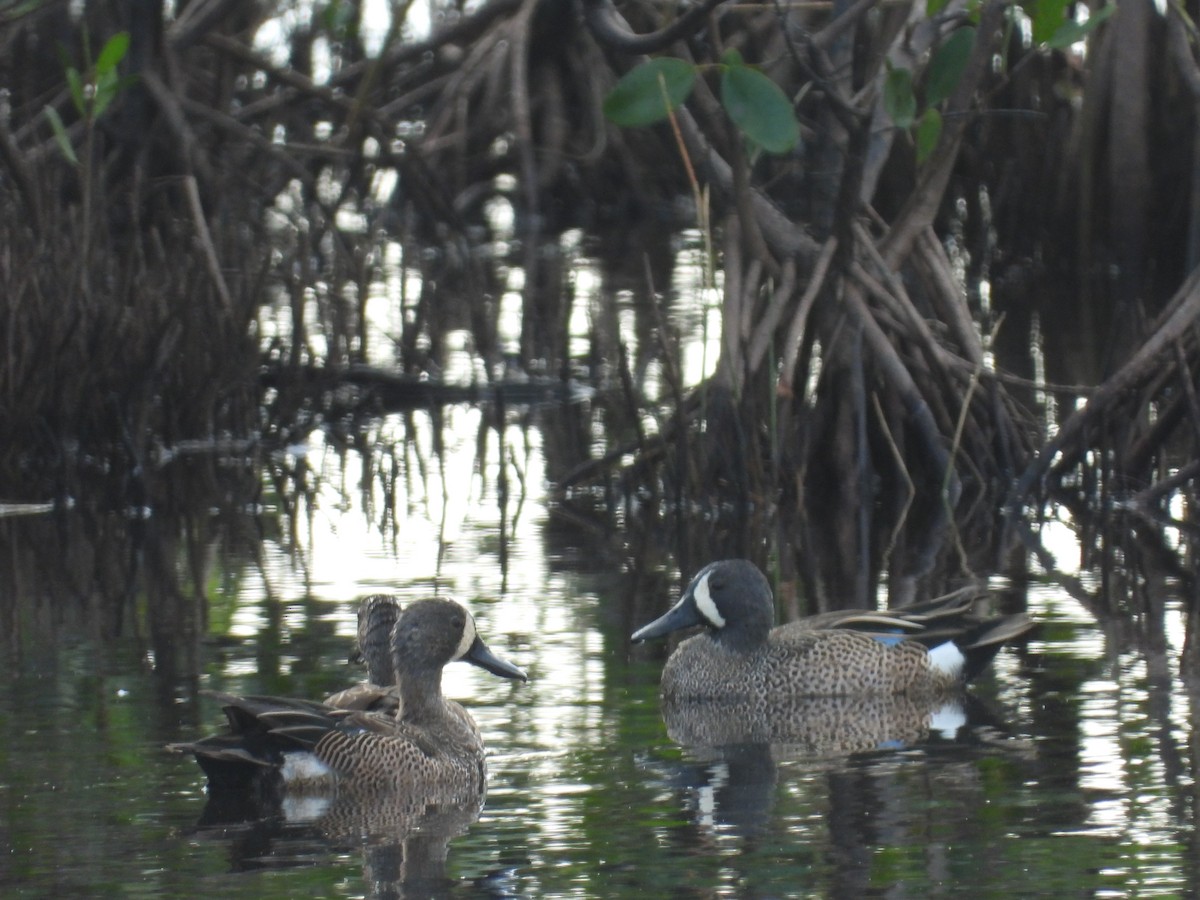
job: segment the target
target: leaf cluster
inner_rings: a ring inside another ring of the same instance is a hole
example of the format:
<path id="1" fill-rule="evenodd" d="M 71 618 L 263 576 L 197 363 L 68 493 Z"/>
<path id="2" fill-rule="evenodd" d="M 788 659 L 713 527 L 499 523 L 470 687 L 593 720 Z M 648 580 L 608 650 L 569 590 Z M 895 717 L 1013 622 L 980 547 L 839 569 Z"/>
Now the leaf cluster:
<path id="1" fill-rule="evenodd" d="M 913 72 L 909 68 L 889 66 L 884 84 L 882 102 L 886 112 L 898 128 L 914 130 L 918 162 L 925 161 L 936 146 L 942 130 L 942 115 L 938 108 L 955 90 L 967 65 L 976 36 L 974 25 L 966 25 L 952 31 L 935 49 L 925 72 L 922 96 L 919 100 Z M 1112 2 L 1094 12 L 1083 23 L 1067 17 L 1070 0 L 1025 0 L 1018 8 L 1031 22 L 1033 42 L 1046 49 L 1064 49 L 1083 39 L 1116 11 L 1116 5 Z M 933 0 L 928 7 L 929 15 L 936 15 L 946 5 L 946 0 Z"/>
<path id="2" fill-rule="evenodd" d="M 716 67 L 720 70 L 720 98 L 723 107 L 733 123 L 750 143 L 770 153 L 784 154 L 796 149 L 800 139 L 799 124 L 791 102 L 777 84 L 756 68 L 747 64 L 737 49 L 729 49 Z M 604 113 L 609 120 L 623 128 L 651 125 L 666 119 L 690 96 L 698 72 L 703 68 L 673 57 L 658 57 L 638 66 L 624 75 L 604 100 Z"/>
<path id="3" fill-rule="evenodd" d="M 976 39 L 976 28 L 970 23 L 951 31 L 935 48 L 918 87 L 913 70 L 889 64 L 882 91 L 883 108 L 898 129 L 913 130 L 919 163 L 929 158 L 942 133 L 942 113 L 939 108 L 953 93 L 963 75 Z M 726 51 L 717 67 L 720 71 L 720 102 L 733 123 L 750 143 L 770 153 L 783 154 L 793 151 L 800 141 L 799 124 L 792 104 L 782 90 L 757 68 L 747 64 L 737 50 Z M 604 99 L 604 115 L 617 126 L 642 127 L 663 121 L 688 99 L 702 66 L 671 57 L 656 57 L 636 67 L 624 75 Z M 1031 21 L 1034 42 L 1047 49 L 1064 49 L 1083 39 L 1116 11 L 1111 2 L 1080 22 L 1068 17 L 1069 0 L 1025 0 L 1018 9 Z M 931 0 L 928 11 L 934 17 L 945 7 L 947 0 Z"/>
<path id="4" fill-rule="evenodd" d="M 120 77 L 117 68 L 128 52 L 130 37 L 128 32 L 120 31 L 106 41 L 94 63 L 87 63 L 83 73 L 68 62 L 64 62 L 64 74 L 72 103 L 79 115 L 89 126 L 104 114 L 118 94 L 134 80 L 132 76 Z M 57 143 L 64 156 L 75 166 L 79 163 L 62 118 L 54 106 L 46 105 L 45 114 L 51 126 Z"/>

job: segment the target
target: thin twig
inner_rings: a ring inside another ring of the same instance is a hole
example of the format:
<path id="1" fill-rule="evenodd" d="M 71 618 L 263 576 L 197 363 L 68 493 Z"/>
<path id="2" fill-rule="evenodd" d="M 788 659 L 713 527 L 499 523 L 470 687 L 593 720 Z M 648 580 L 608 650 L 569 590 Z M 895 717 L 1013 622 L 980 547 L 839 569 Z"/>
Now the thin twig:
<path id="1" fill-rule="evenodd" d="M 789 396 L 793 393 L 794 379 L 794 370 L 805 336 L 807 319 L 817 296 L 824 285 L 828 269 L 838 245 L 837 237 L 830 237 L 821 248 L 806 288 L 791 322 L 785 343 L 778 391 L 781 396 Z"/>
<path id="2" fill-rule="evenodd" d="M 781 279 L 766 310 L 760 320 L 751 339 L 748 354 L 748 375 L 757 371 L 773 339 L 787 303 L 791 299 L 796 287 L 796 263 L 794 258 L 788 258 L 783 265 Z"/>
<path id="3" fill-rule="evenodd" d="M 183 176 L 183 183 L 196 230 L 204 255 L 206 264 L 225 313 L 231 313 L 233 309 L 233 302 L 223 275 L 201 202 L 196 179 L 193 175 Z"/>
<path id="4" fill-rule="evenodd" d="M 906 491 L 905 501 L 890 534 L 888 542 L 881 558 L 888 559 L 899 537 L 916 493 L 915 485 L 907 468 L 904 457 L 896 443 L 889 427 L 877 392 L 872 392 L 872 402 L 880 424 L 880 430 L 891 452 L 898 471 L 903 481 Z"/>

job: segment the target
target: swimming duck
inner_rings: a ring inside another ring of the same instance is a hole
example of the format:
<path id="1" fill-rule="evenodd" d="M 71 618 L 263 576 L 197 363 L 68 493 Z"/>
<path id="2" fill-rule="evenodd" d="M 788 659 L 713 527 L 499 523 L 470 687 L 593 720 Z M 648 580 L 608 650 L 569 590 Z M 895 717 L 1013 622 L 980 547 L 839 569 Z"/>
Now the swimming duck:
<path id="1" fill-rule="evenodd" d="M 392 659 L 391 641 L 392 631 L 402 609 L 400 601 L 393 595 L 375 594 L 362 599 L 357 615 L 357 645 L 350 661 L 366 663 L 368 680 L 326 697 L 324 703 L 342 709 L 376 711 L 394 714 L 399 705 L 399 691 L 396 685 L 396 674 Z"/>
<path id="2" fill-rule="evenodd" d="M 661 687 L 665 699 L 765 699 L 789 696 L 915 695 L 929 696 L 954 690 L 982 671 L 1004 643 L 1029 631 L 1033 624 L 1024 613 L 986 621 L 969 616 L 970 598 L 957 597 L 886 611 L 855 610 L 824 614 L 773 628 L 774 607 L 771 589 L 763 573 L 749 560 L 731 559 L 710 563 L 698 572 L 671 611 L 632 634 L 636 643 L 691 626 L 704 625 L 705 632 L 681 642 L 663 668 Z"/>
<path id="3" fill-rule="evenodd" d="M 299 699 L 212 694 L 222 701 L 231 733 L 168 746 L 172 751 L 193 753 L 208 777 L 211 788 L 243 787 L 252 781 L 259 790 L 264 776 L 270 788 L 321 790 L 337 783 L 339 790 L 417 787 L 476 796 L 487 780 L 483 742 L 474 720 L 462 706 L 443 697 L 441 683 L 443 666 L 457 660 L 467 661 L 503 678 L 526 680 L 524 671 L 494 654 L 478 636 L 472 615 L 454 600 L 439 598 L 416 601 L 403 609 L 391 633 L 391 652 L 401 706 L 396 714 L 340 709 L 324 703 Z"/>

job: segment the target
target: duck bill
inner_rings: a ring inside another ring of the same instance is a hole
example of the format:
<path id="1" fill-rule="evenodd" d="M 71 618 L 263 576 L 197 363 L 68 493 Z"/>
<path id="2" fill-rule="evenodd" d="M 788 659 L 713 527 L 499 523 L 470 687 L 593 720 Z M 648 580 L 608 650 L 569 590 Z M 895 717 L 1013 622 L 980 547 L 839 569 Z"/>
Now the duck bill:
<path id="1" fill-rule="evenodd" d="M 498 676 L 527 682 L 527 676 L 524 671 L 510 662 L 493 653 L 477 635 L 468 652 L 461 658 L 466 661 Z"/>
<path id="2" fill-rule="evenodd" d="M 689 591 L 675 606 L 664 615 L 643 627 L 634 633 L 631 638 L 633 642 L 638 643 L 663 636 L 671 632 L 705 623 Z"/>

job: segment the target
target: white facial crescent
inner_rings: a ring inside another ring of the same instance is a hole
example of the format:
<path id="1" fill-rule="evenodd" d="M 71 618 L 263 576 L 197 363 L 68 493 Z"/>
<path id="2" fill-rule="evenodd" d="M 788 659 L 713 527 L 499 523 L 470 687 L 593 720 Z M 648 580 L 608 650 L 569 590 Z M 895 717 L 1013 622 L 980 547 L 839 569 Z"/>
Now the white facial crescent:
<path id="1" fill-rule="evenodd" d="M 693 598 L 698 610 L 705 620 L 718 629 L 724 627 L 726 621 L 719 611 L 711 596 L 708 583 L 710 573 L 705 573 L 693 589 Z"/>
<path id="2" fill-rule="evenodd" d="M 465 613 L 463 632 L 462 636 L 454 654 L 453 659 L 458 660 L 462 659 L 470 649 L 476 638 L 477 634 L 475 624 L 473 618 L 469 613 Z"/>

